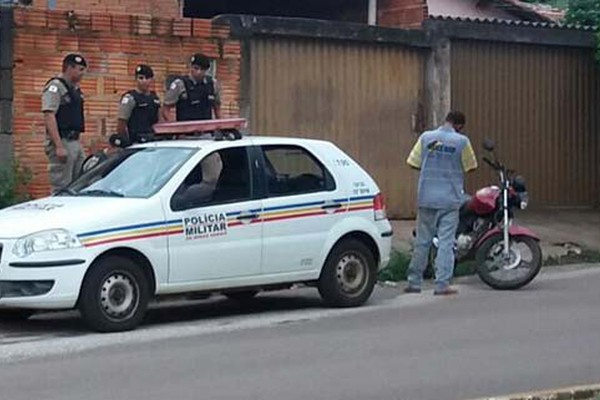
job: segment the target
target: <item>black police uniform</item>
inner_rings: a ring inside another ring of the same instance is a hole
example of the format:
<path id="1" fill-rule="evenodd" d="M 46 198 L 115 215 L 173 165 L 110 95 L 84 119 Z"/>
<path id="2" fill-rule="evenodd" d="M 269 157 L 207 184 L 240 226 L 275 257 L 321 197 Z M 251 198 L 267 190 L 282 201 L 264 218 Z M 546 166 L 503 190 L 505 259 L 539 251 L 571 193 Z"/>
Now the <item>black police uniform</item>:
<path id="1" fill-rule="evenodd" d="M 132 112 L 127 124 L 130 142 L 144 142 L 152 139 L 153 135 L 153 125 L 157 123 L 159 118 L 160 99 L 155 92 L 151 92 L 148 94 L 141 93 L 135 90 L 132 90 L 126 93 L 131 95 L 135 101 L 136 105 Z"/>
<path id="2" fill-rule="evenodd" d="M 56 114 L 56 118 L 59 134 L 61 138 L 69 140 L 78 140 L 80 135 L 85 129 L 84 106 L 84 98 L 80 88 L 68 84 L 64 78 L 56 77 L 47 82 L 46 84 L 53 80 L 58 80 L 64 85 L 68 92 L 61 103 Z"/>
<path id="3" fill-rule="evenodd" d="M 181 97 L 177 103 L 176 108 L 176 117 L 178 121 L 203 120 L 212 119 L 212 110 L 215 103 L 215 88 L 214 79 L 208 75 L 200 82 L 196 82 L 187 76 L 181 78 L 185 86 L 187 98 Z"/>

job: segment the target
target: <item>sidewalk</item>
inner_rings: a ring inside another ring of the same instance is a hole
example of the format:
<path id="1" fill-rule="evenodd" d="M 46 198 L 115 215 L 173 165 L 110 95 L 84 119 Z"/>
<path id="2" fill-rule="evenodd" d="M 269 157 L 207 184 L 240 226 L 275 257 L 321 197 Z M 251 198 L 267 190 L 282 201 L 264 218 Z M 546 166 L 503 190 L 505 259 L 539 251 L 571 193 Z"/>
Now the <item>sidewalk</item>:
<path id="1" fill-rule="evenodd" d="M 495 397 L 488 397 L 477 400 L 600 400 L 600 385 L 596 384 L 597 385 L 570 387 L 572 388 L 565 388 L 548 391 L 517 394 L 507 396 Z"/>
<path id="2" fill-rule="evenodd" d="M 528 210 L 520 212 L 516 215 L 515 222 L 532 230 L 540 237 L 544 257 L 564 255 L 571 246 L 566 243 L 600 252 L 600 210 L 576 209 L 550 209 L 548 210 Z M 391 222 L 394 230 L 393 245 L 394 249 L 403 252 L 409 252 L 412 238 L 412 231 L 415 225 L 415 220 L 395 220 Z"/>

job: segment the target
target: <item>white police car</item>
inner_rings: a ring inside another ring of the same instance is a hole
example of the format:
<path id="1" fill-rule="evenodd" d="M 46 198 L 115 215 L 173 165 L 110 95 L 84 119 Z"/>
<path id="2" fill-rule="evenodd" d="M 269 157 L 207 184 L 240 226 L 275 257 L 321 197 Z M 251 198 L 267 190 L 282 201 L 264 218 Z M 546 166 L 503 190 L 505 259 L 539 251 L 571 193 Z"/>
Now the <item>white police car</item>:
<path id="1" fill-rule="evenodd" d="M 296 283 L 315 284 L 326 304 L 339 307 L 358 306 L 366 301 L 374 288 L 377 270 L 389 261 L 392 231 L 386 216 L 383 198 L 372 178 L 351 158 L 329 142 L 294 138 L 246 137 L 236 140 L 223 140 L 188 138 L 181 140 L 160 140 L 123 149 L 88 171 L 64 190 L 54 196 L 21 204 L 0 211 L 0 318 L 4 312 L 78 308 L 90 327 L 99 331 L 120 331 L 134 328 L 142 321 L 150 299 L 166 295 L 196 292 L 208 293 L 219 292 L 237 300 L 249 299 L 259 291 L 287 288 Z M 217 127 L 227 128 L 229 121 L 216 121 Z"/>

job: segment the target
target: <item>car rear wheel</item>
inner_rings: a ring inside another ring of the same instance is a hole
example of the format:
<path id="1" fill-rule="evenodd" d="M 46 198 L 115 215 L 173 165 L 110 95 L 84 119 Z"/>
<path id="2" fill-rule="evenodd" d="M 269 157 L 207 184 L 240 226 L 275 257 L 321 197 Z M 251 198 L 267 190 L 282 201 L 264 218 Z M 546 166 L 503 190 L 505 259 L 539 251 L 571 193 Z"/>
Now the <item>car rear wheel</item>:
<path id="1" fill-rule="evenodd" d="M 335 307 L 352 307 L 361 305 L 368 299 L 372 292 L 376 281 L 376 262 L 372 251 L 363 243 L 354 239 L 347 239 L 337 244 L 333 249 L 327 259 L 318 282 L 318 290 L 326 304 Z"/>
<path id="2" fill-rule="evenodd" d="M 100 260 L 88 273 L 83 284 L 79 302 L 79 308 L 84 320 L 92 329 L 102 332 L 113 332 L 131 330 L 138 326 L 146 312 L 149 299 L 149 287 L 147 278 L 141 268 L 130 259 L 118 256 L 111 256 Z"/>

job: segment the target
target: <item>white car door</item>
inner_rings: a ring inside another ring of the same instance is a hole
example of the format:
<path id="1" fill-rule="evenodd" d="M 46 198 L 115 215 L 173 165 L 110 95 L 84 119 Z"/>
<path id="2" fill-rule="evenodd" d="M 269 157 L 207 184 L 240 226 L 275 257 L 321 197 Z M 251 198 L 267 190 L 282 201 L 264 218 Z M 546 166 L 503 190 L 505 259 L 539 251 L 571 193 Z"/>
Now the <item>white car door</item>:
<path id="1" fill-rule="evenodd" d="M 183 225 L 183 234 L 169 237 L 170 283 L 188 283 L 206 280 L 249 277 L 260 273 L 262 247 L 262 224 L 260 220 L 262 200 L 253 198 L 251 170 L 247 147 L 231 147 L 214 152 L 203 158 L 174 193 L 167 211 L 169 221 L 181 221 Z"/>
<path id="2" fill-rule="evenodd" d="M 332 175 L 322 163 L 306 148 L 295 145 L 261 145 L 266 177 L 266 197 L 263 202 L 263 274 L 279 274 L 315 270 L 321 267 L 317 262 L 325 244 L 328 233 L 334 224 L 342 218 L 347 202 L 347 197 L 342 194 Z"/>

